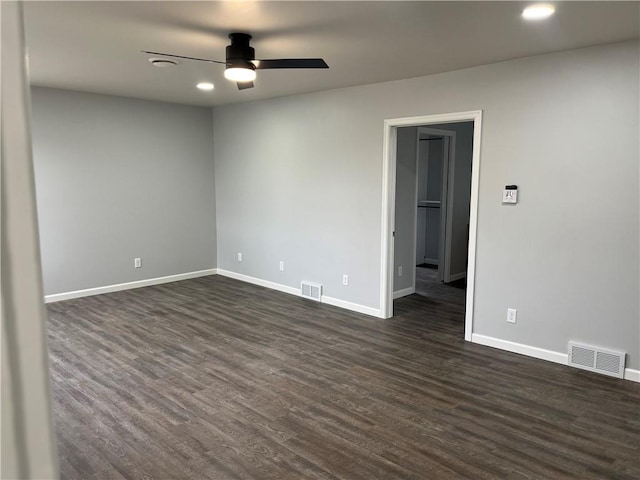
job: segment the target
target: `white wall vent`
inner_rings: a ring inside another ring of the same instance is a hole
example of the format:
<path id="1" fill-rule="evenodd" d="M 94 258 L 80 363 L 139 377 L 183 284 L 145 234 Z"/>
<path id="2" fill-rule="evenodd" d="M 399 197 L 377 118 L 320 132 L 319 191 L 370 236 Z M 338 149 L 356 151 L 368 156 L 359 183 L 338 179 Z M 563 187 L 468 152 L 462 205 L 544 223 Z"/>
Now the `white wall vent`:
<path id="1" fill-rule="evenodd" d="M 624 375 L 625 358 L 626 354 L 622 352 L 607 350 L 592 346 L 569 342 L 569 365 L 575 367 L 623 379 Z"/>
<path id="2" fill-rule="evenodd" d="M 317 283 L 306 281 L 301 281 L 301 296 L 315 301 L 321 301 L 322 291 L 322 285 Z"/>

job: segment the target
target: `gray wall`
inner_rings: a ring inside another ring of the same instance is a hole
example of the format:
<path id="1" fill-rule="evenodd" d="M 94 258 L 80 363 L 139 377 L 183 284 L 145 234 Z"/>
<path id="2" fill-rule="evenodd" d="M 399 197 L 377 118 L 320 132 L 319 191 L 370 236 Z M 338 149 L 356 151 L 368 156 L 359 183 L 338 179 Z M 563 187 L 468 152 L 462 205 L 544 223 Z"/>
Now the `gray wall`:
<path id="1" fill-rule="evenodd" d="M 397 291 L 414 286 L 415 280 L 415 238 L 414 238 L 416 215 L 417 147 L 417 127 L 402 127 L 397 130 L 397 153 L 396 176 L 394 257 L 394 279 L 393 290 Z M 399 269 L 402 265 L 403 275 L 399 276 Z"/>
<path id="2" fill-rule="evenodd" d="M 212 115 L 210 109 L 44 88 L 33 88 L 32 114 L 33 142 L 45 294 L 53 294 L 207 269 L 215 267 L 215 205 L 212 131 Z M 142 257 L 142 268 L 133 269 L 133 257 Z"/>
<path id="3" fill-rule="evenodd" d="M 628 351 L 631 368 L 639 368 L 639 132 L 639 42 L 634 41 L 533 57 L 425 77 L 223 107 L 214 110 L 214 135 L 219 267 L 295 287 L 303 277 L 324 283 L 326 295 L 375 308 L 379 308 L 383 119 L 480 109 L 484 110 L 480 174 L 474 332 L 563 353 L 569 338 Z M 520 185 L 520 202 L 515 208 L 501 205 L 502 187 L 512 183 Z M 518 308 L 518 324 L 505 322 L 507 307 Z M 349 273 L 352 283 L 346 287 L 341 284 L 342 273 Z M 278 260 L 287 261 L 287 271 L 278 273 Z M 246 254 L 243 264 L 235 261 L 238 250 Z"/>

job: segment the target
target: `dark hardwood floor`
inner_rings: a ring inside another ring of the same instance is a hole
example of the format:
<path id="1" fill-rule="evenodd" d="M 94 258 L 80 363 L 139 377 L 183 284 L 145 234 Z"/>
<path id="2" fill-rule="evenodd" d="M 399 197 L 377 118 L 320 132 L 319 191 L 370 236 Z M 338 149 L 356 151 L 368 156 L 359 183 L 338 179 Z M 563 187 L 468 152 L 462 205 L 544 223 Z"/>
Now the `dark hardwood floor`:
<path id="1" fill-rule="evenodd" d="M 66 479 L 368 479 L 618 479 L 640 479 L 640 385 L 464 342 L 461 310 L 450 303 L 414 295 L 396 301 L 396 318 L 383 321 L 214 275 L 181 282 L 49 304 L 49 340 L 54 411 L 62 476 Z"/>
<path id="2" fill-rule="evenodd" d="M 438 272 L 437 267 L 417 266 L 416 270 L 415 293 L 428 298 L 442 304 L 449 304 L 453 310 L 462 308 L 462 314 L 464 310 L 466 291 L 466 279 L 458 280 L 448 284 L 438 281 L 437 276 Z M 462 315 L 459 319 L 463 319 Z"/>

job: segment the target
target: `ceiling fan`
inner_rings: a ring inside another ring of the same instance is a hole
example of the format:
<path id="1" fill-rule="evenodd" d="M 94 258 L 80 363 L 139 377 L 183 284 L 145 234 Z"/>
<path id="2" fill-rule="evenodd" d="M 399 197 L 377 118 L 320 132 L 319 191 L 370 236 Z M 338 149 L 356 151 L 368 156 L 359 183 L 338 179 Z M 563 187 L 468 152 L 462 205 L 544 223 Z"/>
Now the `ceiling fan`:
<path id="1" fill-rule="evenodd" d="M 238 89 L 241 90 L 254 87 L 253 81 L 256 77 L 255 69 L 307 69 L 330 68 L 322 58 L 282 59 L 275 59 L 259 60 L 255 59 L 255 50 L 250 45 L 251 35 L 244 33 L 229 33 L 231 44 L 226 47 L 226 61 L 219 61 L 157 52 L 143 51 L 148 54 L 199 61 L 227 65 L 224 74 L 225 78 L 237 82 Z"/>

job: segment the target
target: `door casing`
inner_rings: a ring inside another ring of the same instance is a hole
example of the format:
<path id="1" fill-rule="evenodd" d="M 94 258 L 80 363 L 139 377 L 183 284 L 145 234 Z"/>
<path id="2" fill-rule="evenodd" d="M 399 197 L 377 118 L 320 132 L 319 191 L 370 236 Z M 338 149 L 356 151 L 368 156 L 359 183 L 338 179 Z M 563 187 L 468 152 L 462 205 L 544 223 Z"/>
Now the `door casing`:
<path id="1" fill-rule="evenodd" d="M 397 128 L 407 126 L 419 126 L 470 121 L 474 121 L 469 231 L 469 237 L 466 298 L 465 321 L 465 340 L 470 341 L 473 329 L 477 228 L 479 181 L 482 123 L 482 110 L 388 119 L 384 120 L 383 140 L 382 203 L 381 214 L 382 218 L 381 241 L 380 307 L 381 317 L 386 318 L 393 317 L 393 270 L 394 248 L 395 200 Z"/>

